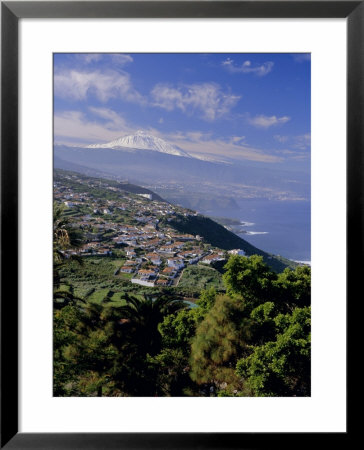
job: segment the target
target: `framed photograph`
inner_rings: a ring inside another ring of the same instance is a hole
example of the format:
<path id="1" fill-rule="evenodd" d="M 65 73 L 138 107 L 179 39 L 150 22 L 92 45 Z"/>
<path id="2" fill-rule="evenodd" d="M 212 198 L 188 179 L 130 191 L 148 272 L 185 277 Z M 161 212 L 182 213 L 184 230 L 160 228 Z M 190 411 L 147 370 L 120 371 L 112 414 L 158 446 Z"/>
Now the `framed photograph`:
<path id="1" fill-rule="evenodd" d="M 362 2 L 163 1 L 107 2 L 13 2 L 1 2 L 2 62 L 1 241 L 1 446 L 7 448 L 262 448 L 274 442 L 290 446 L 329 436 L 347 443 L 347 300 L 353 295 L 362 266 L 356 253 L 362 238 L 363 8 Z"/>

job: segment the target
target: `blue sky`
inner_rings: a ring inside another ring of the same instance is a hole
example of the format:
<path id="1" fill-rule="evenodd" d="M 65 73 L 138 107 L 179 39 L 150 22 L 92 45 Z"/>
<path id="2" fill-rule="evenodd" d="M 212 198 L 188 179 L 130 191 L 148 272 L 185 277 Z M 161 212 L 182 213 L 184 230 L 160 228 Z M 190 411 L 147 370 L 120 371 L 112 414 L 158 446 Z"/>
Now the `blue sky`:
<path id="1" fill-rule="evenodd" d="M 54 142 L 76 145 L 83 145 L 106 142 L 142 130 L 166 140 L 192 154 L 204 154 L 218 157 L 248 161 L 302 171 L 309 173 L 310 153 L 310 59 L 308 54 L 54 54 Z"/>

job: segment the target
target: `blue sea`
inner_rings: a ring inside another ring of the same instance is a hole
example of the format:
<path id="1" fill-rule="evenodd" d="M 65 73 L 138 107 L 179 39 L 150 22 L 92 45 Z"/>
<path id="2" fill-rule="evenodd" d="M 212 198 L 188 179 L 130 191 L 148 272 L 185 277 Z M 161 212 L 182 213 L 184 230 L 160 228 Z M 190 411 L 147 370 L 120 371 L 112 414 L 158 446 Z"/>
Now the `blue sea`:
<path id="1" fill-rule="evenodd" d="M 239 209 L 217 209 L 204 212 L 205 214 L 216 217 L 220 217 L 231 218 L 240 220 L 242 224 L 242 229 L 247 232 L 238 235 L 253 245 L 267 252 L 282 256 L 292 260 L 310 262 L 311 260 L 311 204 L 307 201 L 274 201 L 263 199 L 242 199 L 237 201 Z"/>

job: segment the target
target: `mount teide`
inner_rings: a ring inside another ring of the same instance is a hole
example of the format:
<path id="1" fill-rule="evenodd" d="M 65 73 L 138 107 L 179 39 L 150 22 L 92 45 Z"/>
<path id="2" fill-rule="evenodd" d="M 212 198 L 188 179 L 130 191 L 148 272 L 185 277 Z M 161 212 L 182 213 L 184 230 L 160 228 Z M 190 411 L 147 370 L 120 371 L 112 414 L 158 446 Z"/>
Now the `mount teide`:
<path id="1" fill-rule="evenodd" d="M 162 139 L 148 134 L 142 130 L 138 130 L 135 135 L 129 135 L 125 136 L 104 144 L 95 144 L 87 146 L 87 148 L 108 148 L 121 150 L 126 149 L 133 149 L 146 150 L 153 151 L 176 156 L 191 157 L 188 153 L 179 148 L 168 143 Z"/>

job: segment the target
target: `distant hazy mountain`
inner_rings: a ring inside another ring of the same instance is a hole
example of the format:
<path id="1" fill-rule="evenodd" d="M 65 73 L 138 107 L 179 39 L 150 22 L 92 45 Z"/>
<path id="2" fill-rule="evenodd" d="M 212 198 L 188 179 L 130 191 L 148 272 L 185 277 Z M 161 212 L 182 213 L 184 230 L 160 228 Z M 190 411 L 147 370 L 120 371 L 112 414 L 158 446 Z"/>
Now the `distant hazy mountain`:
<path id="1" fill-rule="evenodd" d="M 223 185 L 231 185 L 230 193 L 233 197 L 236 186 L 256 187 L 257 195 L 264 196 L 264 192 L 271 193 L 285 191 L 290 192 L 294 195 L 307 197 L 309 193 L 309 184 L 301 175 L 297 173 L 295 184 L 291 182 L 293 174 L 281 170 L 263 166 L 259 167 L 248 162 L 238 162 L 232 165 L 193 158 L 148 150 L 120 147 L 116 150 L 112 148 L 102 147 L 87 148 L 60 146 L 54 145 L 55 167 L 73 170 L 77 170 L 73 165 L 79 165 L 86 169 L 90 169 L 122 179 L 128 179 L 144 184 L 154 185 L 169 184 L 180 184 L 185 187 L 189 187 L 193 185 L 202 184 L 213 189 Z M 66 166 L 65 162 L 72 163 L 73 167 Z"/>
<path id="2" fill-rule="evenodd" d="M 95 174 L 120 179 L 125 179 L 156 189 L 166 187 L 170 190 L 164 193 L 165 199 L 178 200 L 170 195 L 174 188 L 174 195 L 183 192 L 194 192 L 215 199 L 220 196 L 223 201 L 240 197 L 279 199 L 308 199 L 310 190 L 309 182 L 303 174 L 287 172 L 277 166 L 249 161 L 230 161 L 230 165 L 222 161 L 204 159 L 199 155 L 192 155 L 179 148 L 168 143 L 164 140 L 139 130 L 136 134 L 121 137 L 108 143 L 91 145 L 86 147 L 79 147 L 54 144 L 54 164 L 56 168 L 75 170 L 90 175 Z M 180 197 L 180 202 L 186 206 L 198 209 L 200 204 L 191 205 L 192 197 L 187 199 Z"/>
<path id="3" fill-rule="evenodd" d="M 86 148 L 97 148 L 126 149 L 130 149 L 149 150 L 172 155 L 179 156 L 187 157 L 191 157 L 188 153 L 179 148 L 168 143 L 162 139 L 148 134 L 143 131 L 139 130 L 133 135 L 124 136 L 112 141 L 108 143 L 90 145 Z"/>
<path id="4" fill-rule="evenodd" d="M 113 148 L 109 147 L 97 147 L 89 148 L 58 146 L 54 145 L 55 164 L 57 168 L 60 160 L 101 171 L 125 179 L 132 179 L 147 183 L 201 183 L 207 181 L 214 182 L 245 182 L 251 178 L 251 171 L 245 171 L 240 167 L 217 163 L 184 156 L 177 156 L 169 153 L 124 147 Z M 260 181 L 255 176 L 255 180 Z"/>
<path id="5" fill-rule="evenodd" d="M 53 160 L 55 169 L 61 169 L 63 170 L 76 172 L 82 174 L 93 177 L 99 177 L 103 178 L 112 176 L 111 174 L 103 172 L 91 167 L 89 167 L 68 161 L 69 160 L 64 160 L 55 155 Z"/>

